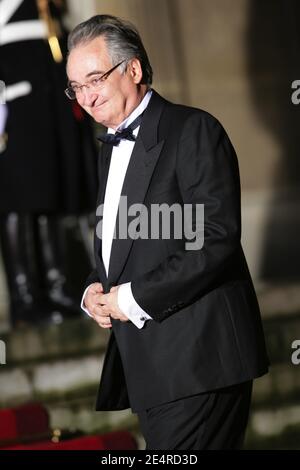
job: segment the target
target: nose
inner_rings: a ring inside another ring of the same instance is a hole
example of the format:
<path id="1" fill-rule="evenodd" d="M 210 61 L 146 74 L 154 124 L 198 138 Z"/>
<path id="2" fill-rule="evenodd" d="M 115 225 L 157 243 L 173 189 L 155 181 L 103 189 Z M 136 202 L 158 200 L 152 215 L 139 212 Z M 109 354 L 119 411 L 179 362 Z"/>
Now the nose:
<path id="1" fill-rule="evenodd" d="M 78 100 L 82 106 L 84 106 L 91 107 L 96 100 L 98 96 L 96 92 L 85 86 L 81 89 L 80 97 L 79 95 Z"/>

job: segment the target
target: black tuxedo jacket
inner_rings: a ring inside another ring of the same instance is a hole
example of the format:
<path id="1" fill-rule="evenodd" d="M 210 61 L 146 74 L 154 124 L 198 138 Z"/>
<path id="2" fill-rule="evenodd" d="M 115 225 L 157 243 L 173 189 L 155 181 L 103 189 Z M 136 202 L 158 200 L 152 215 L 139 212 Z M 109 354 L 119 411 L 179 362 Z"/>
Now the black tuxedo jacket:
<path id="1" fill-rule="evenodd" d="M 97 410 L 113 410 L 131 407 L 133 411 L 139 411 L 181 398 L 243 382 L 266 373 L 268 362 L 258 304 L 240 242 L 240 188 L 237 158 L 227 135 L 220 123 L 212 116 L 204 111 L 168 102 L 154 92 L 145 112 L 123 185 L 122 194 L 127 196 L 129 205 L 142 202 L 150 211 L 151 204 L 204 204 L 204 244 L 201 250 L 185 250 L 185 239 L 114 239 L 112 247 L 108 278 L 106 277 L 101 255 L 101 241 L 95 236 L 95 253 L 97 269 L 88 277 L 87 284 L 100 281 L 107 293 L 112 286 L 131 281 L 133 294 L 138 304 L 153 318 L 140 329 L 130 322 L 114 321 L 104 363 L 97 401 Z M 103 203 L 112 147 L 104 144 L 99 159 L 100 187 L 97 205 Z"/>

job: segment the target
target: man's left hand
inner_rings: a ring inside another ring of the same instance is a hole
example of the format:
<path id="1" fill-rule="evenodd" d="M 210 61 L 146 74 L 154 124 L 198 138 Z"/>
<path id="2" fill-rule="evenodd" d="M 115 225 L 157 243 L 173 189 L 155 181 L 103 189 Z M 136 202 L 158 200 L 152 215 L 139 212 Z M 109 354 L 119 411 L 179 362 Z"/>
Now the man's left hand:
<path id="1" fill-rule="evenodd" d="M 99 299 L 103 312 L 108 314 L 114 319 L 119 320 L 123 322 L 125 322 L 129 321 L 128 317 L 121 311 L 118 305 L 118 292 L 119 286 L 115 286 L 110 289 L 110 293 L 101 295 Z"/>

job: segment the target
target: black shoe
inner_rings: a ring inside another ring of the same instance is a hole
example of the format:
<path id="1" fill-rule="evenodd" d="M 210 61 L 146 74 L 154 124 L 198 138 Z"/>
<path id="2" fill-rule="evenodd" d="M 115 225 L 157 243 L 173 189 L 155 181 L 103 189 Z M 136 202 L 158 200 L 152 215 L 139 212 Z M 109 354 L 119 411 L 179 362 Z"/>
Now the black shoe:
<path id="1" fill-rule="evenodd" d="M 63 314 L 64 319 L 71 319 L 81 317 L 85 314 L 80 307 L 79 300 L 75 299 L 69 284 L 65 271 L 65 256 L 64 237 L 62 220 L 56 216 L 43 216 L 38 217 L 37 221 L 38 229 L 38 248 L 44 283 L 44 294 L 52 305 Z"/>
<path id="2" fill-rule="evenodd" d="M 22 324 L 30 324 L 34 322 L 36 314 L 35 300 L 38 296 L 38 277 L 35 272 L 36 264 L 36 260 L 34 246 L 33 221 L 32 217 L 28 214 L 9 213 L 0 217 L 0 235 L 2 255 L 9 295 L 10 307 L 10 322 L 13 327 Z"/>

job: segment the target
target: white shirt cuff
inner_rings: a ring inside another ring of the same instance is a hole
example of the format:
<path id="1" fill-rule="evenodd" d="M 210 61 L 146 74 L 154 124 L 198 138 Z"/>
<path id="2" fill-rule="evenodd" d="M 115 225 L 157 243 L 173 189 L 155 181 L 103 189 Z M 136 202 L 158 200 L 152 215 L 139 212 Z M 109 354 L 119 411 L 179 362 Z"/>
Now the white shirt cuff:
<path id="1" fill-rule="evenodd" d="M 1 104 L 0 102 L 0 135 L 4 133 L 6 125 L 7 116 L 8 114 L 7 107 L 5 104 Z M 1 99 L 1 94 L 0 97 Z"/>
<path id="2" fill-rule="evenodd" d="M 120 309 L 129 319 L 136 327 L 140 329 L 143 327 L 146 320 L 153 320 L 151 316 L 150 316 L 138 305 L 133 296 L 131 288 L 131 282 L 120 285 L 118 291 L 118 305 Z"/>
<path id="3" fill-rule="evenodd" d="M 85 289 L 85 290 L 82 297 L 81 302 L 81 306 L 80 304 L 81 309 L 85 312 L 91 317 L 93 316 L 89 313 L 89 312 L 87 308 L 85 307 L 84 303 L 84 299 L 88 289 L 89 289 L 89 288 L 91 284 Z"/>

